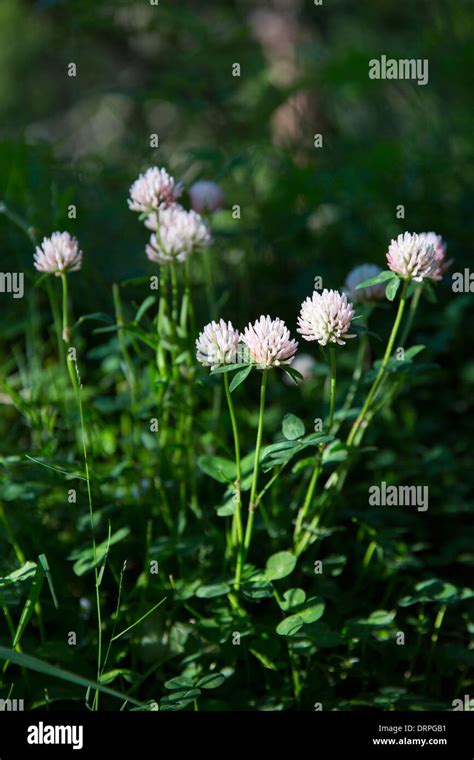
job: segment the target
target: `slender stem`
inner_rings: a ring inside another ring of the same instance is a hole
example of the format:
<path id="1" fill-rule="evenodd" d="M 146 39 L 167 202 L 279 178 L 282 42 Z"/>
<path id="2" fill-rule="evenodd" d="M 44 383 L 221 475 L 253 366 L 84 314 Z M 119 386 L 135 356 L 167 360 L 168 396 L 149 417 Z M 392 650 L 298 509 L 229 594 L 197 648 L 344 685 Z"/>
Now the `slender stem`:
<path id="1" fill-rule="evenodd" d="M 392 329 L 382 362 L 376 377 L 369 391 L 362 409 L 352 427 L 346 442 L 348 447 L 352 445 L 360 427 L 365 421 L 366 415 L 378 391 L 384 376 L 387 365 L 392 354 L 393 348 L 403 315 L 406 303 L 406 296 L 409 280 L 405 280 L 404 283 L 397 313 Z"/>
<path id="2" fill-rule="evenodd" d="M 308 486 L 304 502 L 298 513 L 295 526 L 294 537 L 296 543 L 302 528 L 303 522 L 309 511 L 319 476 L 322 470 L 322 462 L 324 450 L 324 445 L 321 445 L 316 455 L 314 467 Z M 335 349 L 331 346 L 329 350 L 330 364 L 330 406 L 327 432 L 330 433 L 333 427 L 334 419 L 336 392 L 336 383 L 337 377 Z M 298 552 L 298 543 L 295 548 Z"/>
<path id="3" fill-rule="evenodd" d="M 235 515 L 236 523 L 238 548 L 237 551 L 237 560 L 235 576 L 235 587 L 239 588 L 242 570 L 242 553 L 243 531 L 241 507 L 241 468 L 240 445 L 239 435 L 231 392 L 229 386 L 228 374 L 224 372 L 224 383 L 225 391 L 233 433 L 235 454 L 236 472 L 235 490 L 236 502 L 236 511 Z"/>
<path id="4" fill-rule="evenodd" d="M 423 288 L 423 283 L 416 288 L 416 289 L 411 300 L 410 306 L 407 317 L 405 325 L 402 332 L 401 341 L 401 345 L 404 346 L 411 328 L 417 311 Z"/>
<path id="5" fill-rule="evenodd" d="M 332 432 L 335 435 L 341 426 L 347 412 L 350 410 L 359 386 L 360 379 L 362 374 L 367 347 L 367 336 L 363 333 L 360 338 L 358 352 L 350 386 L 347 393 L 344 403 L 341 408 L 342 416 L 334 426 Z"/>
<path id="6" fill-rule="evenodd" d="M 68 348 L 70 348 L 71 336 L 71 331 L 69 323 L 69 306 L 68 287 L 67 276 L 64 272 L 61 276 L 63 299 L 63 326 L 62 337 Z M 74 392 L 77 398 L 79 392 L 79 388 L 75 364 L 75 360 L 68 349 L 66 360 L 68 370 Z"/>
<path id="7" fill-rule="evenodd" d="M 156 319 L 157 341 L 156 358 L 156 362 L 161 381 L 166 378 L 167 372 L 165 352 L 163 348 L 163 340 L 165 329 L 164 323 L 167 311 L 167 300 L 168 290 L 165 270 L 162 268 L 160 272 L 159 285 L 159 296 L 158 311 Z"/>
<path id="8" fill-rule="evenodd" d="M 47 277 L 46 282 L 47 292 L 51 307 L 57 340 L 59 357 L 62 365 L 64 366 L 66 360 L 64 342 L 62 339 L 62 331 L 61 316 L 57 298 L 56 287 L 54 289 L 52 279 L 55 278 Z"/>
<path id="9" fill-rule="evenodd" d="M 187 336 L 188 332 L 188 325 L 192 332 L 194 329 L 194 311 L 191 294 L 190 272 L 189 261 L 185 261 L 183 269 L 184 279 L 184 291 L 181 308 L 180 321 L 180 325 L 184 335 Z"/>
<path id="10" fill-rule="evenodd" d="M 292 651 L 290 641 L 288 641 L 288 650 L 292 675 L 293 689 L 294 696 L 297 703 L 301 702 L 300 701 L 300 696 L 302 688 L 302 685 L 300 681 L 300 676 L 297 664 L 297 659 L 296 655 L 294 651 Z"/>
<path id="11" fill-rule="evenodd" d="M 231 422 L 233 434 L 235 454 L 236 470 L 236 490 L 239 495 L 239 504 L 240 502 L 241 467 L 240 444 L 239 435 L 231 392 L 230 391 L 228 377 L 227 373 L 224 373 L 224 384 Z"/>
<path id="12" fill-rule="evenodd" d="M 173 378 L 176 383 L 179 381 L 179 368 L 176 362 L 178 347 L 178 334 L 177 330 L 178 324 L 178 302 L 179 298 L 178 285 L 178 279 L 176 265 L 173 261 L 170 265 L 171 287 L 171 329 L 173 345 L 172 346 L 172 372 Z"/>
<path id="13" fill-rule="evenodd" d="M 391 355 L 396 337 L 402 318 L 406 302 L 406 292 L 409 281 L 405 281 L 396 317 L 379 372 L 370 390 L 365 403 L 348 436 L 347 445 L 353 448 L 359 447 L 361 443 L 368 426 L 378 410 L 393 396 L 399 386 L 399 382 L 393 385 L 384 401 L 379 401 L 376 405 L 372 403 L 385 380 L 384 372 Z M 335 491 L 340 492 L 347 476 L 349 464 L 349 457 L 330 477 L 325 486 L 325 491 L 329 496 L 329 491 Z M 411 305 L 410 313 L 402 337 L 402 345 L 405 341 L 415 315 L 421 293 L 421 288 L 415 292 Z M 300 555 L 308 547 L 311 535 L 318 523 L 319 514 L 311 522 L 298 546 L 296 553 Z"/>
<path id="14" fill-rule="evenodd" d="M 373 405 L 366 415 L 364 428 L 360 427 L 352 442 L 353 449 L 360 446 L 365 433 L 371 421 L 378 411 L 385 405 L 391 402 L 402 381 L 397 380 L 389 390 L 387 395 L 383 399 L 378 401 L 377 404 Z M 411 302 L 409 315 L 400 341 L 403 346 L 405 343 L 414 319 L 420 299 L 422 288 L 419 288 L 415 293 Z M 347 462 L 344 462 L 331 476 L 325 488 L 332 488 L 337 486 L 339 491 L 343 485 L 347 471 Z M 378 390 L 381 390 L 387 378 L 386 374 L 380 383 Z"/>
<path id="15" fill-rule="evenodd" d="M 270 479 L 263 488 L 258 494 L 255 502 L 257 507 L 258 507 L 263 497 L 280 475 L 286 466 L 287 462 L 286 462 L 278 468 Z"/>
<path id="16" fill-rule="evenodd" d="M 256 497 L 258 482 L 258 477 L 260 454 L 263 430 L 263 425 L 268 369 L 263 369 L 260 396 L 260 405 L 256 444 L 255 456 L 250 495 L 249 510 L 246 527 L 243 549 L 242 566 L 243 566 L 247 557 L 251 542 L 256 506 Z"/>
<path id="17" fill-rule="evenodd" d="M 189 292 L 189 312 L 190 330 L 194 333 L 196 329 L 195 314 L 194 303 L 193 303 L 191 283 L 191 278 L 190 263 L 188 259 L 185 263 L 185 285 Z"/>
<path id="18" fill-rule="evenodd" d="M 260 395 L 260 403 L 258 424 L 257 433 L 256 448 L 250 497 L 250 509 L 254 512 L 255 504 L 255 498 L 257 490 L 258 480 L 259 462 L 263 430 L 264 411 L 268 373 L 268 369 L 264 369 L 262 373 L 262 377 Z"/>
<path id="19" fill-rule="evenodd" d="M 83 412 L 81 388 L 80 382 L 78 382 L 78 391 L 77 395 L 79 410 L 82 441 L 82 447 L 84 463 L 84 470 L 86 479 L 89 508 L 89 514 L 91 527 L 93 554 L 95 581 L 96 601 L 98 632 L 97 674 L 97 681 L 99 682 L 101 673 L 102 653 L 102 629 L 101 606 L 99 585 L 99 572 L 97 564 L 97 550 L 95 538 L 94 521 L 94 516 L 92 502 L 92 496 L 85 430 Z M 93 704 L 94 709 L 98 710 L 99 692 L 96 691 Z"/>
<path id="20" fill-rule="evenodd" d="M 124 565 L 120 575 L 119 582 L 118 595 L 117 600 L 110 639 L 108 645 L 102 665 L 101 670 L 101 676 L 105 669 L 113 643 L 118 620 L 120 609 L 122 591 L 122 587 L 124 570 Z"/>
<path id="21" fill-rule="evenodd" d="M 171 279 L 172 299 L 172 318 L 175 329 L 178 318 L 178 283 L 176 266 L 174 262 L 170 264 Z"/>
<path id="22" fill-rule="evenodd" d="M 63 322 L 62 337 L 64 342 L 69 346 L 71 335 L 70 331 L 69 318 L 68 288 L 67 274 L 63 273 L 61 274 L 62 290 L 63 299 L 62 302 L 62 314 Z"/>
<path id="23" fill-rule="evenodd" d="M 329 348 L 330 364 L 331 371 L 330 388 L 330 407 L 328 427 L 328 433 L 330 433 L 333 425 L 334 417 L 335 406 L 336 386 L 336 364 L 335 351 L 333 347 Z"/>
<path id="24" fill-rule="evenodd" d="M 308 487 L 304 502 L 298 513 L 295 526 L 294 536 L 295 542 L 298 538 L 302 528 L 303 522 L 306 517 L 310 507 L 319 476 L 322 470 L 322 453 L 318 453 L 316 456 L 316 461 Z"/>
<path id="25" fill-rule="evenodd" d="M 136 395 L 135 391 L 136 387 L 136 380 L 133 365 L 127 346 L 124 334 L 123 329 L 125 323 L 123 317 L 119 286 L 117 283 L 113 283 L 112 289 L 113 291 L 113 298 L 119 343 L 124 362 L 126 369 L 126 378 L 130 392 L 132 417 L 135 409 Z"/>
<path id="26" fill-rule="evenodd" d="M 427 661 L 426 676 L 427 678 L 430 674 L 434 654 L 436 649 L 439 636 L 440 630 L 442 626 L 445 614 L 447 609 L 447 605 L 445 604 L 440 607 L 437 613 L 434 625 L 434 629 L 431 638 L 431 644 Z"/>
<path id="27" fill-rule="evenodd" d="M 182 335 L 185 340 L 187 350 L 186 355 L 186 360 L 188 364 L 188 371 L 186 375 L 186 386 L 182 389 L 187 397 L 187 411 L 184 422 L 185 430 L 185 446 L 188 453 L 188 476 L 190 484 L 190 506 L 197 517 L 201 517 L 202 513 L 200 509 L 196 473 L 196 460 L 194 428 L 195 397 L 193 392 L 194 374 L 191 369 L 194 365 L 190 339 L 195 331 L 195 319 L 191 286 L 190 264 L 188 260 L 183 263 L 183 272 L 184 290 L 181 307 L 180 322 Z M 240 466 L 240 451 L 239 453 L 239 468 Z"/>

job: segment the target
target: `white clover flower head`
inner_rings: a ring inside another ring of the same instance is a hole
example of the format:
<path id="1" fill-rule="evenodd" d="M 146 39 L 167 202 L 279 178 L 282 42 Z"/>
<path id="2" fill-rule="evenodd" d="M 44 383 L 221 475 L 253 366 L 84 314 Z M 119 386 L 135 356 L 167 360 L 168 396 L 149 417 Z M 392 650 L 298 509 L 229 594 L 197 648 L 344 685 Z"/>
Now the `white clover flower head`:
<path id="1" fill-rule="evenodd" d="M 160 209 L 156 217 L 157 221 L 157 229 L 151 236 L 150 241 L 146 248 L 147 257 L 152 261 L 163 265 L 174 261 L 183 262 L 196 250 L 208 246 L 211 241 L 209 229 L 200 215 L 193 211 L 187 211 L 177 204 Z"/>
<path id="2" fill-rule="evenodd" d="M 204 366 L 209 366 L 212 370 L 221 365 L 236 363 L 240 337 L 239 332 L 235 329 L 230 321 L 226 322 L 221 318 L 219 322 L 213 321 L 207 324 L 196 340 L 196 359 Z"/>
<path id="3" fill-rule="evenodd" d="M 249 352 L 251 361 L 255 363 L 262 369 L 291 363 L 298 347 L 298 343 L 291 339 L 290 333 L 284 322 L 278 318 L 272 320 L 269 315 L 263 316 L 245 328 L 242 339 Z"/>
<path id="4" fill-rule="evenodd" d="M 372 264 L 363 264 L 354 268 L 347 276 L 343 291 L 351 301 L 361 303 L 371 301 L 380 300 L 385 297 L 385 286 L 383 283 L 362 288 L 357 289 L 358 285 L 366 280 L 376 277 L 382 271 L 379 266 Z"/>
<path id="5" fill-rule="evenodd" d="M 75 271 L 79 271 L 81 267 L 83 254 L 79 249 L 78 241 L 67 232 L 54 232 L 50 238 L 45 237 L 40 246 L 36 246 L 36 251 L 34 255 L 34 265 L 37 270 L 43 272 L 52 273 L 59 277 L 64 273 Z"/>
<path id="6" fill-rule="evenodd" d="M 130 210 L 142 213 L 152 212 L 175 203 L 183 191 L 180 183 L 176 183 L 174 178 L 163 168 L 151 167 L 146 170 L 144 174 L 140 174 L 130 188 L 130 196 L 128 203 Z"/>
<path id="7" fill-rule="evenodd" d="M 310 354 L 302 353 L 298 353 L 295 357 L 292 363 L 292 368 L 299 372 L 303 378 L 298 380 L 298 384 L 304 383 L 312 377 L 316 364 L 316 360 Z M 294 381 L 286 375 L 283 378 L 283 382 L 293 388 L 295 385 Z"/>
<path id="8" fill-rule="evenodd" d="M 435 256 L 437 264 L 435 271 L 431 278 L 439 282 L 452 262 L 446 260 L 446 256 L 447 246 L 441 235 L 431 231 L 429 232 L 419 233 L 419 239 L 426 244 L 434 246 L 435 252 Z"/>
<path id="9" fill-rule="evenodd" d="M 314 291 L 311 297 L 307 297 L 301 306 L 300 314 L 298 318 L 298 331 L 306 341 L 317 341 L 320 345 L 324 346 L 330 343 L 345 345 L 345 339 L 353 338 L 357 335 L 348 333 L 352 319 L 355 313 L 352 304 L 347 300 L 347 296 L 335 290 L 324 289 L 321 293 Z"/>
<path id="10" fill-rule="evenodd" d="M 424 279 L 434 279 L 437 273 L 439 265 L 436 254 L 436 248 L 432 241 L 426 239 L 427 236 L 406 232 L 399 235 L 396 240 L 391 241 L 387 255 L 387 261 L 390 269 L 402 278 L 420 282 Z"/>
<path id="11" fill-rule="evenodd" d="M 192 209 L 199 213 L 212 213 L 222 208 L 224 201 L 224 195 L 219 185 L 212 181 L 202 180 L 198 180 L 191 186 L 189 191 Z"/>

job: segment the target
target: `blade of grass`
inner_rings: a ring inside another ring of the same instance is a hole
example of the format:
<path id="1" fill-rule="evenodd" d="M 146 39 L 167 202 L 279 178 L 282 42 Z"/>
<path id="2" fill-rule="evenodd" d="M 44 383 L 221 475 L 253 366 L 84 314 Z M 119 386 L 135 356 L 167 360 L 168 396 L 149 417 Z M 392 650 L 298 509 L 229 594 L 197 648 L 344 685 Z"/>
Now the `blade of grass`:
<path id="1" fill-rule="evenodd" d="M 45 574 L 41 565 L 38 565 L 30 589 L 29 593 L 18 624 L 12 646 L 15 649 L 21 638 L 32 616 L 39 598 L 45 577 Z"/>
<path id="2" fill-rule="evenodd" d="M 105 669 L 107 663 L 111 648 L 118 620 L 120 609 L 121 598 L 122 592 L 123 580 L 126 564 L 124 563 L 120 574 L 119 581 L 118 593 L 116 609 L 114 619 L 111 636 L 104 659 L 101 674 L 102 675 Z"/>
<path id="3" fill-rule="evenodd" d="M 38 558 L 40 564 L 43 570 L 46 577 L 55 608 L 58 610 L 59 606 L 56 594 L 54 588 L 48 561 L 45 554 L 41 554 Z"/>
<path id="4" fill-rule="evenodd" d="M 60 468 L 49 465 L 39 460 L 28 455 L 25 455 L 27 459 L 32 461 L 39 465 L 65 475 L 70 479 L 80 479 L 85 481 L 86 479 L 85 477 L 79 474 L 69 472 Z"/>
<path id="5" fill-rule="evenodd" d="M 126 633 L 128 632 L 140 623 L 156 610 L 164 601 L 167 601 L 165 596 L 163 599 L 147 612 L 140 618 L 127 628 L 118 634 L 117 634 L 110 640 L 112 641 L 116 640 Z"/>
<path id="6" fill-rule="evenodd" d="M 89 689 L 100 691 L 113 697 L 121 700 L 125 699 L 138 707 L 145 707 L 144 704 L 120 692 L 102 685 L 89 679 L 66 670 L 61 669 L 35 657 L 0 646 L 0 659 L 9 660 L 13 663 L 25 668 Z"/>
<path id="7" fill-rule="evenodd" d="M 100 586 L 102 581 L 106 566 L 110 546 L 111 534 L 111 523 L 109 519 L 108 524 L 108 535 L 105 553 L 100 570 L 97 581 L 98 585 Z"/>

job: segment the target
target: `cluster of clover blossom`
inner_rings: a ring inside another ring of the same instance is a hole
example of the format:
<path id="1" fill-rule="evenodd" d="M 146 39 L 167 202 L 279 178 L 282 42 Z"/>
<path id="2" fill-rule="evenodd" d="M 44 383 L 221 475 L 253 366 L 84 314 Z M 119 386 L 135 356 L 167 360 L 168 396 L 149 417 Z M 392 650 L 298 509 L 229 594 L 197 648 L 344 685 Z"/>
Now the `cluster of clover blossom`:
<path id="1" fill-rule="evenodd" d="M 223 198 L 220 188 L 212 182 L 202 181 L 196 182 L 190 189 L 192 210 L 186 210 L 178 201 L 183 191 L 182 183 L 177 183 L 164 168 L 150 167 L 131 185 L 128 203 L 130 210 L 138 212 L 145 225 L 152 233 L 145 252 L 152 262 L 164 265 L 176 262 L 184 263 L 194 251 L 208 247 L 211 242 L 211 235 L 207 224 L 201 214 L 214 211 L 221 207 Z"/>
<path id="2" fill-rule="evenodd" d="M 263 316 L 246 327 L 242 334 L 229 322 L 225 322 L 222 318 L 219 322 L 213 321 L 206 325 L 196 341 L 197 358 L 200 363 L 213 369 L 224 364 L 245 363 L 253 363 L 262 369 L 291 363 L 298 347 L 298 343 L 291 339 L 289 331 L 284 322 L 278 318 L 273 320 L 268 316 Z"/>
<path id="3" fill-rule="evenodd" d="M 131 185 L 128 203 L 130 209 L 139 213 L 146 227 L 152 231 L 149 243 L 146 247 L 147 256 L 151 261 L 161 264 L 186 261 L 194 251 L 207 247 L 211 241 L 211 235 L 207 224 L 200 214 L 211 213 L 221 208 L 224 200 L 220 187 L 213 182 L 202 180 L 195 182 L 189 190 L 192 208 L 189 212 L 177 202 L 183 191 L 182 183 L 177 183 L 164 168 L 150 167 Z M 34 266 L 38 271 L 61 277 L 65 288 L 65 274 L 81 270 L 83 255 L 76 238 L 66 231 L 52 233 L 50 237 L 45 237 L 36 248 L 34 256 Z"/>
<path id="4" fill-rule="evenodd" d="M 251 362 L 261 369 L 269 368 L 292 363 L 299 344 L 292 339 L 289 330 L 281 319 L 262 316 L 241 333 L 230 322 L 214 321 L 206 325 L 196 341 L 196 357 L 200 363 L 213 369 L 226 364 Z M 370 280 L 376 280 L 382 271 L 376 264 L 364 264 L 352 270 L 347 277 L 342 293 L 336 290 L 315 291 L 302 302 L 297 322 L 297 332 L 308 342 L 316 341 L 320 346 L 345 345 L 347 339 L 357 337 L 350 330 L 355 313 L 353 302 L 359 304 L 383 299 L 385 295 L 385 284 L 381 281 L 370 285 Z M 391 241 L 386 257 L 389 269 L 403 280 L 419 282 L 426 280 L 435 282 L 441 280 L 449 264 L 446 260 L 446 244 L 440 236 L 433 232 L 417 234 L 406 232 Z M 307 355 L 300 355 L 307 374 L 310 366 Z"/>
<path id="5" fill-rule="evenodd" d="M 148 259 L 161 265 L 185 262 L 194 251 L 208 247 L 211 241 L 210 230 L 200 213 L 211 213 L 221 208 L 224 200 L 221 189 L 215 183 L 201 180 L 194 183 L 189 192 L 192 210 L 185 210 L 178 202 L 184 188 L 164 168 L 150 167 L 131 185 L 128 203 L 130 209 L 139 213 L 146 227 L 152 231 L 149 243 L 146 247 Z M 51 237 L 46 237 L 36 248 L 34 256 L 34 266 L 39 272 L 51 274 L 61 278 L 63 293 L 63 337 L 66 342 L 70 341 L 71 331 L 69 324 L 70 308 L 68 297 L 67 273 L 81 270 L 83 255 L 77 240 L 66 231 L 52 233 Z"/>
<path id="6" fill-rule="evenodd" d="M 207 247 L 211 241 L 210 230 L 202 215 L 220 209 L 223 203 L 222 191 L 214 182 L 198 181 L 190 189 L 191 211 L 178 204 L 184 188 L 164 168 L 150 167 L 130 186 L 129 208 L 138 213 L 145 226 L 153 232 L 145 251 L 149 259 L 161 265 L 186 261 L 194 251 Z M 200 363 L 211 368 L 234 363 L 253 363 L 261 369 L 291 364 L 299 346 L 281 319 L 263 315 L 241 333 L 222 319 L 208 323 L 196 340 L 197 358 Z M 384 281 L 369 283 L 382 273 L 376 264 L 362 264 L 351 271 L 341 292 L 334 290 L 315 291 L 302 302 L 297 322 L 297 332 L 307 341 L 327 345 L 344 345 L 348 339 L 356 337 L 350 330 L 355 313 L 353 304 L 381 300 L 385 295 Z M 391 241 L 386 257 L 389 270 L 404 280 L 437 282 L 441 280 L 450 262 L 446 262 L 446 245 L 441 236 L 431 232 L 417 234 L 406 232 Z M 79 270 L 82 264 L 82 252 L 76 239 L 67 232 L 55 232 L 35 249 L 34 264 L 37 270 L 59 276 Z"/>

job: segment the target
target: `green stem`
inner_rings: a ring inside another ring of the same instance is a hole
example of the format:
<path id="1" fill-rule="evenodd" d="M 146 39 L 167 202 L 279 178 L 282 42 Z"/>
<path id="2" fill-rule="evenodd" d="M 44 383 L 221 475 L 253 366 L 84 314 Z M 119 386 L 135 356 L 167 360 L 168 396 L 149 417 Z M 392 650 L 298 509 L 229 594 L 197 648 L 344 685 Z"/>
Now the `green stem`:
<path id="1" fill-rule="evenodd" d="M 316 455 L 316 461 L 308 487 L 304 502 L 298 513 L 295 526 L 294 536 L 295 542 L 298 538 L 300 533 L 305 519 L 308 513 L 313 497 L 319 476 L 322 470 L 322 452 Z M 298 554 L 298 543 L 295 546 L 296 553 Z"/>
<path id="2" fill-rule="evenodd" d="M 113 297 L 119 344 L 126 369 L 126 378 L 130 391 L 132 418 L 134 414 L 136 401 L 136 381 L 133 364 L 127 346 L 123 331 L 124 323 L 119 287 L 118 283 L 113 283 L 112 289 L 113 291 Z"/>
<path id="3" fill-rule="evenodd" d="M 61 275 L 62 289 L 62 293 L 63 297 L 62 302 L 62 318 L 63 322 L 62 329 L 62 338 L 64 342 L 68 345 L 70 344 L 71 332 L 70 330 L 69 319 L 68 285 L 67 276 L 64 272 Z"/>
<path id="4" fill-rule="evenodd" d="M 185 261 L 183 269 L 184 277 L 184 293 L 181 307 L 180 324 L 184 336 L 188 336 L 188 327 L 194 332 L 194 311 L 192 299 L 190 275 L 189 261 Z"/>
<path id="5" fill-rule="evenodd" d="M 256 498 L 256 502 L 257 508 L 266 492 L 270 489 L 273 484 L 278 478 L 286 466 L 287 462 L 286 462 L 278 468 L 270 479 L 266 484 L 263 489 L 259 492 Z"/>
<path id="6" fill-rule="evenodd" d="M 165 320 L 167 312 L 168 288 L 166 273 L 162 268 L 160 273 L 159 288 L 159 301 L 157 319 L 157 361 L 157 366 L 160 374 L 160 378 L 165 379 L 167 372 L 165 353 L 162 345 L 165 329 Z"/>
<path id="7" fill-rule="evenodd" d="M 236 419 L 235 412 L 229 385 L 228 374 L 224 372 L 224 385 L 233 434 L 235 455 L 236 471 L 235 492 L 236 498 L 236 512 L 235 516 L 236 520 L 238 549 L 237 550 L 237 562 L 235 576 L 235 587 L 239 588 L 242 570 L 242 553 L 243 531 L 241 508 L 241 463 L 239 434 Z"/>
<path id="8" fill-rule="evenodd" d="M 367 336 L 363 333 L 360 338 L 358 352 L 356 359 L 356 362 L 351 381 L 344 403 L 341 408 L 342 415 L 340 419 L 333 428 L 333 434 L 335 435 L 338 431 L 345 417 L 345 415 L 351 408 L 357 392 L 364 365 L 364 361 L 367 349 Z"/>
<path id="9" fill-rule="evenodd" d="M 256 506 L 256 497 L 258 482 L 259 463 L 263 429 L 264 411 L 268 372 L 268 368 L 263 370 L 260 394 L 260 404 L 254 464 L 251 487 L 249 506 L 249 510 L 245 534 L 242 556 L 242 567 L 248 555 L 252 537 L 253 528 Z"/>
<path id="10" fill-rule="evenodd" d="M 365 403 L 348 436 L 347 445 L 353 448 L 358 448 L 371 421 L 379 409 L 392 398 L 400 383 L 394 383 L 386 398 L 374 405 L 373 400 L 385 380 L 385 369 L 390 358 L 403 315 L 406 302 L 406 296 L 408 281 L 405 281 L 396 317 L 379 372 L 370 390 Z M 330 492 L 341 491 L 348 473 L 349 463 L 349 457 L 330 477 L 325 485 L 325 493 L 329 496 Z M 298 556 L 306 549 L 310 541 L 312 533 L 318 524 L 319 515 L 317 515 L 308 527 L 296 550 Z M 418 294 L 415 302 L 412 301 L 410 312 L 407 323 L 409 327 L 404 329 L 402 345 L 405 341 L 415 315 L 421 292 L 421 288 L 415 292 L 414 298 Z"/>
<path id="11" fill-rule="evenodd" d="M 172 297 L 172 317 L 174 328 L 175 330 L 177 325 L 178 317 L 178 282 L 176 266 L 174 262 L 170 264 L 171 281 Z"/>
<path id="12" fill-rule="evenodd" d="M 62 338 L 62 328 L 60 311 L 57 299 L 57 295 L 56 288 L 53 287 L 52 278 L 48 277 L 46 281 L 47 292 L 52 312 L 58 347 L 58 353 L 62 365 L 64 366 L 66 359 L 64 342 Z"/>
<path id="13" fill-rule="evenodd" d="M 79 409 L 84 465 L 84 469 L 87 486 L 87 490 L 89 506 L 89 514 L 91 527 L 93 554 L 95 581 L 96 601 L 98 632 L 97 674 L 97 681 L 99 682 L 101 673 L 102 653 L 102 625 L 101 608 L 99 584 L 99 572 L 97 564 L 97 550 L 95 538 L 94 521 L 94 516 L 92 502 L 92 495 L 85 432 L 82 401 L 82 397 L 80 389 L 80 383 L 78 383 L 78 391 L 77 396 Z M 96 691 L 93 703 L 93 709 L 98 710 L 99 692 Z"/>
<path id="14" fill-rule="evenodd" d="M 440 606 L 440 608 L 437 613 L 434 625 L 434 629 L 431 638 L 431 644 L 428 656 L 426 671 L 426 677 L 429 677 L 431 670 L 433 659 L 437 645 L 439 635 L 447 608 L 446 604 Z"/>
<path id="15" fill-rule="evenodd" d="M 180 375 L 179 368 L 176 361 L 178 350 L 178 302 L 179 298 L 178 279 L 176 265 L 173 261 L 170 265 L 171 287 L 171 323 L 172 345 L 171 353 L 172 355 L 172 372 L 173 380 L 178 384 Z"/>
<path id="16" fill-rule="evenodd" d="M 300 701 L 300 697 L 302 686 L 300 680 L 299 670 L 297 664 L 297 659 L 295 654 L 291 648 L 291 639 L 288 643 L 288 650 L 290 661 L 290 665 L 292 674 L 293 690 L 295 699 L 298 704 Z"/>
<path id="17" fill-rule="evenodd" d="M 328 433 L 330 433 L 333 425 L 334 417 L 335 406 L 336 388 L 336 364 L 335 351 L 333 347 L 329 348 L 330 364 L 331 371 L 330 388 L 330 407 L 328 429 Z"/>
<path id="18" fill-rule="evenodd" d="M 233 433 L 236 465 L 236 475 L 237 479 L 236 486 L 238 492 L 240 495 L 241 469 L 240 442 L 234 407 L 230 390 L 229 385 L 228 377 L 227 373 L 224 373 L 224 384 L 231 422 L 232 429 Z"/>
<path id="19" fill-rule="evenodd" d="M 416 288 L 416 289 L 411 300 L 410 306 L 406 322 L 404 328 L 402 332 L 401 341 L 401 345 L 404 346 L 411 328 L 417 311 L 423 288 L 423 283 Z"/>
<path id="20" fill-rule="evenodd" d="M 319 476 L 322 470 L 322 461 L 324 450 L 324 446 L 320 446 L 315 458 L 315 463 L 312 475 L 309 483 L 304 502 L 298 513 L 295 526 L 294 537 L 296 543 L 301 531 L 303 523 L 309 511 Z M 330 364 L 330 407 L 327 433 L 331 433 L 333 427 L 335 410 L 336 388 L 337 375 L 335 349 L 331 346 L 329 350 Z M 298 553 L 300 544 L 296 544 L 295 549 Z"/>
<path id="21" fill-rule="evenodd" d="M 365 421 L 366 415 L 378 391 L 384 376 L 387 365 L 391 357 L 395 341 L 403 315 L 406 303 L 406 296 L 409 280 L 405 280 L 403 286 L 402 292 L 396 317 L 392 329 L 382 362 L 376 377 L 370 389 L 362 409 L 352 427 L 346 442 L 348 447 L 352 445 L 360 427 Z"/>
<path id="22" fill-rule="evenodd" d="M 68 371 L 73 389 L 74 393 L 78 398 L 79 390 L 79 385 L 77 377 L 77 373 L 75 364 L 75 360 L 69 353 L 71 337 L 71 331 L 69 323 L 69 306 L 68 287 L 67 276 L 64 272 L 61 276 L 63 300 L 63 324 L 62 337 L 68 348 L 66 360 Z"/>

